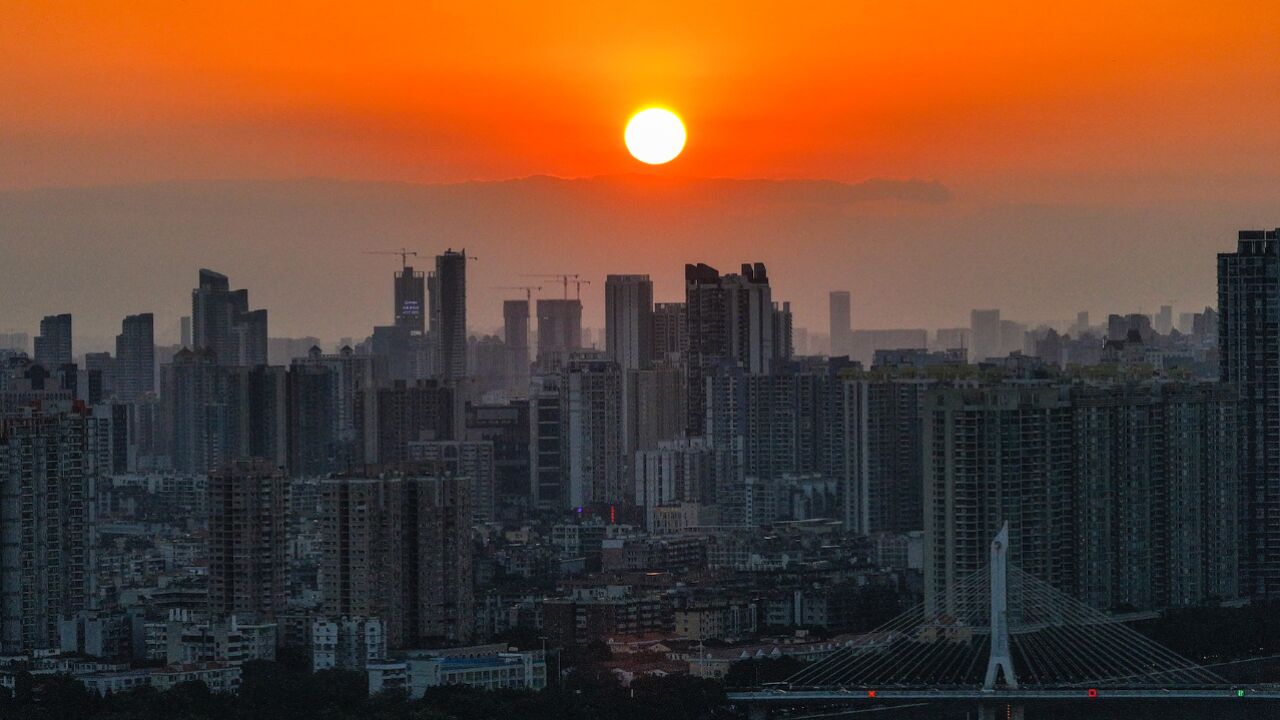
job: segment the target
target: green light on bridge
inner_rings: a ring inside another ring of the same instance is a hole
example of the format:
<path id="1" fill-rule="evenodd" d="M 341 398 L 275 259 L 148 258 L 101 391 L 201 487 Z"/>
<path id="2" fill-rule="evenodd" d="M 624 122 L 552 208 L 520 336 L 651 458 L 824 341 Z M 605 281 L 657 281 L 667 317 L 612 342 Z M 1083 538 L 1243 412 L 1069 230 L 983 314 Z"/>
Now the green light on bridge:
<path id="1" fill-rule="evenodd" d="M 1237 689 L 1236 692 L 1236 696 L 1239 697 L 1244 697 L 1245 695 L 1245 690 L 1241 689 Z"/>

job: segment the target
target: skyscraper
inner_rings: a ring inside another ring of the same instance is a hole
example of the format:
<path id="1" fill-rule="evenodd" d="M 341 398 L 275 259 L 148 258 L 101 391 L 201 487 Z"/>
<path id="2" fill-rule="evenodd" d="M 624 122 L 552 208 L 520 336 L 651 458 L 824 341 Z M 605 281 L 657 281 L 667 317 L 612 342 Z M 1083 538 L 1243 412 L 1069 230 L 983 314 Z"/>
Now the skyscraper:
<path id="1" fill-rule="evenodd" d="M 289 369 L 287 386 L 288 446 L 288 468 L 291 477 L 321 476 L 346 469 L 353 459 L 350 454 L 353 444 L 342 442 L 340 425 L 342 414 L 339 403 L 339 374 L 336 369 L 322 364 L 297 363 L 298 358 Z"/>
<path id="2" fill-rule="evenodd" d="M 1237 400 L 1232 389 L 1218 383 L 1116 381 L 1093 384 L 1076 383 L 1028 384 L 1013 382 L 976 387 L 937 386 L 925 393 L 923 438 L 926 599 L 952 593 L 958 581 L 986 567 L 992 530 L 1009 523 L 1011 559 L 1023 570 L 1097 608 L 1109 611 L 1127 607 L 1144 609 L 1200 605 L 1212 597 L 1231 598 L 1237 594 Z"/>
<path id="3" fill-rule="evenodd" d="M 1237 390 L 1240 402 L 1239 409 L 1240 493 L 1244 501 L 1241 549 L 1242 591 L 1249 594 L 1274 595 L 1280 592 L 1280 412 L 1280 347 L 1276 338 L 1280 330 L 1280 230 L 1240 230 L 1236 252 L 1218 254 L 1219 351 L 1220 379 Z"/>
<path id="4" fill-rule="evenodd" d="M 209 500 L 208 572 L 209 610 L 214 619 L 234 615 L 268 623 L 286 609 L 289 570 L 287 561 L 289 493 L 289 483 L 279 468 L 264 460 L 244 460 L 229 464 L 209 474 L 208 486 Z"/>
<path id="5" fill-rule="evenodd" d="M 672 361 L 680 356 L 686 345 L 685 302 L 657 303 L 654 307 L 654 360 Z"/>
<path id="6" fill-rule="evenodd" d="M 366 463 L 383 465 L 403 463 L 408 459 L 408 443 L 423 440 L 445 440 L 454 439 L 455 394 L 452 388 L 436 380 L 420 380 L 412 383 L 398 380 L 388 385 L 366 390 L 365 401 L 358 406 L 357 427 L 364 439 L 364 459 Z"/>
<path id="7" fill-rule="evenodd" d="M 528 300 L 506 300 L 503 304 L 504 330 L 504 343 L 508 357 L 508 386 L 518 388 L 525 388 L 528 383 L 530 371 L 529 342 L 529 315 L 530 309 Z"/>
<path id="8" fill-rule="evenodd" d="M 45 316 L 40 323 L 40 335 L 35 338 L 34 347 L 34 361 L 51 372 L 63 365 L 74 362 L 72 335 L 72 315 L 65 313 L 64 314 Z"/>
<path id="9" fill-rule="evenodd" d="M 829 317 L 831 352 L 832 356 L 848 355 L 852 352 L 850 334 L 852 329 L 851 324 L 851 300 L 849 291 L 830 291 L 829 296 Z"/>
<path id="10" fill-rule="evenodd" d="M 924 577 L 926 602 L 945 596 L 949 602 L 964 578 L 988 566 L 990 540 L 1005 521 L 1010 524 L 1010 563 L 1065 592 L 1074 593 L 1076 580 L 1073 541 L 1073 486 L 1072 419 L 1070 403 L 1064 388 L 1049 386 L 998 386 L 969 389 L 941 389 L 927 393 L 924 405 Z"/>
<path id="11" fill-rule="evenodd" d="M 468 441 L 446 440 L 410 442 L 408 446 L 408 454 L 410 463 L 421 463 L 430 475 L 438 477 L 464 478 L 469 480 L 469 490 L 472 510 L 472 522 L 476 524 L 491 522 L 494 518 L 496 479 L 494 443 L 486 441 Z"/>
<path id="12" fill-rule="evenodd" d="M 564 414 L 561 399 L 561 389 L 563 381 L 559 374 L 536 375 L 531 378 L 528 416 L 529 424 L 529 490 L 531 502 L 538 510 L 561 510 L 568 506 L 565 478 L 566 448 Z"/>
<path id="13" fill-rule="evenodd" d="M 1170 333 L 1174 327 L 1173 320 L 1173 311 L 1171 305 L 1162 305 L 1159 310 L 1154 319 L 1153 324 L 1155 331 L 1161 334 L 1166 335 Z"/>
<path id="14" fill-rule="evenodd" d="M 172 363 L 162 366 L 162 413 L 169 440 L 168 454 L 175 469 L 181 472 L 205 473 L 218 467 L 228 460 L 228 437 L 231 431 L 228 421 L 224 377 L 211 350 L 194 350 L 182 349 L 174 357 Z"/>
<path id="15" fill-rule="evenodd" d="M 545 366 L 544 354 L 562 355 L 582 348 L 582 327 L 581 323 L 582 307 L 580 300 L 574 299 L 538 299 L 536 305 L 538 320 L 538 362 Z"/>
<path id="16" fill-rule="evenodd" d="M 231 291 L 226 275 L 202 268 L 199 274 L 199 285 L 192 293 L 193 343 L 195 348 L 211 350 L 219 365 L 254 365 L 267 363 L 267 310 L 249 311 L 248 306 L 248 291 L 244 289 Z"/>
<path id="17" fill-rule="evenodd" d="M 971 343 L 970 362 L 979 363 L 1000 355 L 1002 336 L 1002 329 L 999 309 L 985 310 L 971 310 L 971 330 L 970 337 Z"/>
<path id="18" fill-rule="evenodd" d="M 505 404 L 486 404 L 468 403 L 466 407 L 464 438 L 471 442 L 482 441 L 492 443 L 494 449 L 495 489 L 496 498 L 505 503 L 516 503 L 527 509 L 530 499 L 530 439 L 529 402 L 525 400 L 514 400 Z"/>
<path id="19" fill-rule="evenodd" d="M 922 505 L 923 471 L 921 454 L 922 406 L 925 392 L 935 384 L 934 380 L 911 373 L 898 374 L 878 367 L 876 371 L 849 377 L 842 382 L 844 422 L 848 434 L 847 447 L 849 472 L 847 505 L 850 510 L 849 527 L 869 533 L 886 532 L 903 533 L 923 529 Z"/>
<path id="20" fill-rule="evenodd" d="M 125 316 L 122 325 L 122 331 L 116 338 L 115 374 L 113 380 L 113 389 L 118 400 L 128 402 L 133 401 L 155 391 L 156 372 L 155 367 L 154 318 L 152 313 Z"/>
<path id="21" fill-rule="evenodd" d="M 735 364 L 750 373 L 768 373 L 775 360 L 772 298 L 764 263 L 744 264 L 740 275 L 721 275 L 716 269 L 704 264 L 686 265 L 686 347 L 685 359 L 688 382 L 688 436 L 703 435 L 706 419 L 705 383 L 707 374 L 724 362 Z"/>
<path id="22" fill-rule="evenodd" d="M 653 285 L 648 275 L 607 275 L 605 293 L 606 356 L 619 364 L 623 372 L 644 367 L 653 359 Z"/>
<path id="23" fill-rule="evenodd" d="M 293 474 L 323 474 L 365 464 L 364 449 L 356 418 L 368 396 L 365 391 L 375 386 L 375 357 L 357 354 L 347 345 L 334 354 L 322 354 L 318 348 L 312 348 L 305 357 L 294 358 L 290 372 L 289 420 L 290 424 L 290 469 Z"/>
<path id="24" fill-rule="evenodd" d="M 405 264 L 402 270 L 394 274 L 394 324 L 399 327 L 404 327 L 419 333 L 425 332 L 426 304 L 424 274 Z"/>
<path id="25" fill-rule="evenodd" d="M 790 301 L 785 301 L 781 303 L 773 303 L 772 337 L 773 361 L 774 365 L 792 360 L 794 351 L 793 340 L 793 317 Z"/>
<path id="26" fill-rule="evenodd" d="M 685 395 L 685 378 L 681 368 L 667 363 L 656 363 L 652 367 L 627 372 L 623 380 L 628 384 L 626 397 L 630 400 L 625 410 L 626 456 L 628 460 L 636 450 L 654 448 L 661 441 L 677 438 L 684 433 L 686 418 Z"/>
<path id="27" fill-rule="evenodd" d="M 85 451 L 90 447 L 86 418 L 74 413 L 27 412 L 0 416 L 0 540 L 0 651 L 9 654 L 37 649 L 58 648 L 58 620 L 88 607 L 91 570 L 88 552 L 89 510 L 92 500 L 91 460 Z"/>
<path id="28" fill-rule="evenodd" d="M 466 255 L 464 250 L 455 252 L 450 249 L 443 254 L 436 256 L 436 269 L 428 279 L 431 296 L 431 333 L 435 341 L 437 356 L 436 371 L 439 377 L 447 381 L 462 379 L 467 373 Z"/>
<path id="29" fill-rule="evenodd" d="M 629 500 L 632 487 L 625 477 L 626 462 L 622 410 L 622 376 L 616 362 L 610 360 L 576 359 L 567 363 L 561 387 L 563 414 L 568 509 L 597 505 L 620 504 Z"/>
<path id="30" fill-rule="evenodd" d="M 405 567 L 401 566 L 404 556 L 404 480 L 400 478 L 335 477 L 322 480 L 320 484 L 320 533 L 322 538 L 319 583 L 324 613 L 332 617 L 355 617 L 378 618 L 386 625 L 389 646 L 399 648 L 406 644 L 404 594 Z"/>

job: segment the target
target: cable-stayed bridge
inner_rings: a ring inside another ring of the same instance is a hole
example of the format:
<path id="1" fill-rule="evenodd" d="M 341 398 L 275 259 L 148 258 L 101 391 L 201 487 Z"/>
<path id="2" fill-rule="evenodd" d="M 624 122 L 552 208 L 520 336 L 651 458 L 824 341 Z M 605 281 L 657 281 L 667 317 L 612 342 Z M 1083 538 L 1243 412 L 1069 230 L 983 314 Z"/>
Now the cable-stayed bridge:
<path id="1" fill-rule="evenodd" d="M 785 682 L 746 692 L 730 692 L 730 699 L 759 712 L 768 706 L 835 705 L 891 701 L 979 701 L 989 714 L 996 705 L 1008 705 L 1004 714 L 1020 715 L 1022 703 L 1070 700 L 1280 700 L 1280 689 L 1237 687 L 1215 673 L 1147 638 L 1115 618 L 1090 607 L 1008 563 L 1008 526 L 992 541 L 990 564 L 910 609 L 819 662 L 800 670 Z"/>

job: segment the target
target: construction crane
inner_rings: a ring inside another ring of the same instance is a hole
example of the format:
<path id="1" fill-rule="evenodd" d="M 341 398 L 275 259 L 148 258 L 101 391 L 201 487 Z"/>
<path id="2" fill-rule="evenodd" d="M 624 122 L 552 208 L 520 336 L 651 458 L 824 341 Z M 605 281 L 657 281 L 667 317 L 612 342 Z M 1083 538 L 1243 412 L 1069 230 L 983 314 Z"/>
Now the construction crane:
<path id="1" fill-rule="evenodd" d="M 542 290 L 542 286 L 491 286 L 490 289 L 513 290 L 523 290 L 526 294 L 526 301 L 531 303 L 532 296 L 532 292 Z"/>
<path id="2" fill-rule="evenodd" d="M 564 299 L 568 300 L 568 286 L 570 282 L 574 282 L 578 289 L 578 296 L 580 300 L 580 289 L 582 284 L 590 284 L 590 281 L 584 280 L 579 280 L 581 274 L 531 274 L 527 273 L 521 275 L 525 277 L 537 277 L 558 279 L 562 281 L 564 292 Z"/>
<path id="3" fill-rule="evenodd" d="M 420 254 L 416 251 L 412 251 L 402 247 L 401 249 L 392 251 L 364 251 L 363 254 L 392 255 L 397 255 L 401 256 L 402 262 L 402 269 L 407 267 L 407 257 L 412 256 L 416 257 Z"/>
<path id="4" fill-rule="evenodd" d="M 467 255 L 465 248 L 461 248 L 457 253 L 463 255 L 465 259 L 474 260 L 478 261 L 480 259 L 476 256 L 472 255 Z M 452 253 L 454 252 L 451 247 L 446 250 L 446 253 Z"/>

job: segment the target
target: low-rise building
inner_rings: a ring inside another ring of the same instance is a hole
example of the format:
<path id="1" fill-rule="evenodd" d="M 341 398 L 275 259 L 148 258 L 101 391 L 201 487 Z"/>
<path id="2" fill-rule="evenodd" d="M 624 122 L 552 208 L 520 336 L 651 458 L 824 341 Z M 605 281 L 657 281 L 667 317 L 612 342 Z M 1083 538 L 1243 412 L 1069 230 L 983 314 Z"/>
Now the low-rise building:
<path id="1" fill-rule="evenodd" d="M 446 685 L 464 685 L 488 690 L 509 689 L 541 690 L 546 687 L 547 681 L 545 656 L 539 651 L 508 651 L 502 644 L 441 650 L 409 651 L 406 657 L 408 668 L 410 697 L 420 698 L 428 688 Z"/>

